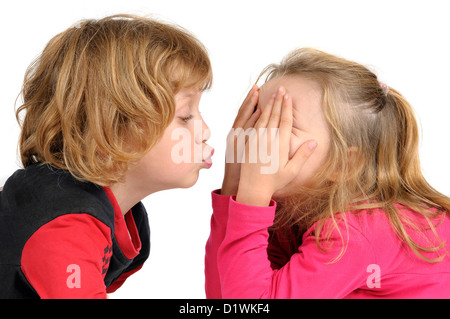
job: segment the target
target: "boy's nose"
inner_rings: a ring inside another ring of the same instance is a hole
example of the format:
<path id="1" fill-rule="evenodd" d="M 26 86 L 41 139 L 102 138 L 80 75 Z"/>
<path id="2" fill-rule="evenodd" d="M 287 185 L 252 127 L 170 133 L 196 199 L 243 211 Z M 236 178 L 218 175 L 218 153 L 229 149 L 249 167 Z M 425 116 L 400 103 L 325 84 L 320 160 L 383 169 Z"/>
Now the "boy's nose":
<path id="1" fill-rule="evenodd" d="M 195 138 L 195 142 L 198 144 L 204 143 L 210 138 L 211 134 L 209 127 L 208 127 L 204 121 L 202 121 L 202 125 L 200 133 L 199 131 Z"/>
<path id="2" fill-rule="evenodd" d="M 202 141 L 201 141 L 202 143 L 207 141 L 210 137 L 211 136 L 211 132 L 210 132 L 209 128 L 206 128 L 206 130 L 203 130 Z"/>

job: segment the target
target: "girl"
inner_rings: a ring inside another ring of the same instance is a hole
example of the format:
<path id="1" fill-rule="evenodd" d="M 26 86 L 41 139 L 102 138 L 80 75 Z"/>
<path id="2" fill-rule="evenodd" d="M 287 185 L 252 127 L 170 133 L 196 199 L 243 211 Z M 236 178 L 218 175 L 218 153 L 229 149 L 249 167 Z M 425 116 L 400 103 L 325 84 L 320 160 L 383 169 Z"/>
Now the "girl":
<path id="1" fill-rule="evenodd" d="M 254 87 L 242 105 L 233 127 L 266 131 L 270 128 L 280 129 L 268 143 L 279 143 L 279 167 L 275 174 L 262 174 L 260 169 L 267 165 L 259 155 L 256 163 L 227 163 L 222 189 L 212 192 L 213 210 L 211 233 L 206 246 L 206 294 L 211 298 L 450 298 L 450 263 L 447 242 L 450 238 L 450 199 L 430 187 L 420 171 L 418 152 L 418 129 L 410 105 L 397 91 L 379 82 L 376 75 L 361 65 L 312 49 L 300 49 L 291 53 L 278 65 L 271 65 L 266 69 L 267 81 L 260 89 Z M 262 134 L 248 134 L 245 151 L 266 144 Z M 229 149 L 237 146 L 229 138 Z"/>
<path id="2" fill-rule="evenodd" d="M 104 298 L 123 284 L 126 278 L 141 268 L 150 253 L 149 228 L 146 211 L 140 201 L 149 194 L 166 189 L 193 186 L 197 180 L 200 168 L 210 168 L 212 148 L 205 144 L 209 132 L 199 113 L 199 103 L 202 91 L 210 87 L 212 78 L 210 60 L 204 47 L 195 37 L 178 27 L 135 16 L 119 15 L 96 20 L 83 21 L 54 37 L 27 71 L 22 91 L 24 103 L 17 111 L 18 120 L 24 112 L 19 148 L 24 169 L 18 170 L 9 178 L 0 194 L 0 298 Z M 200 159 L 189 158 L 181 162 L 172 160 L 172 148 L 179 144 L 171 137 L 174 130 L 185 132 L 183 149 L 201 149 Z M 194 130 L 194 121 L 201 125 L 202 130 Z"/>

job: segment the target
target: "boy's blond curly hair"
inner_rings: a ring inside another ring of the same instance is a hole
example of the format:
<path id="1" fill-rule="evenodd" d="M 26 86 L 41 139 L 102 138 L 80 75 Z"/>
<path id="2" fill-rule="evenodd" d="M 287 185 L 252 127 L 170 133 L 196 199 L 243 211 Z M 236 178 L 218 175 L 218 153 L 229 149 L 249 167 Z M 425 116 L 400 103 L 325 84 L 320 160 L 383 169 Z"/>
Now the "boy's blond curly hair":
<path id="1" fill-rule="evenodd" d="M 194 87 L 204 90 L 210 87 L 212 80 L 212 69 L 206 49 L 195 37 L 180 27 L 137 16 L 125 15 L 114 15 L 98 20 L 84 20 L 52 38 L 40 56 L 31 64 L 26 73 L 22 90 L 23 104 L 16 110 L 16 116 L 22 128 L 19 144 L 21 160 L 24 167 L 39 162 L 70 171 L 79 180 L 92 182 L 102 186 L 107 186 L 123 180 L 125 173 L 132 163 L 137 163 L 159 139 L 174 117 L 175 105 L 174 96 L 181 88 Z"/>

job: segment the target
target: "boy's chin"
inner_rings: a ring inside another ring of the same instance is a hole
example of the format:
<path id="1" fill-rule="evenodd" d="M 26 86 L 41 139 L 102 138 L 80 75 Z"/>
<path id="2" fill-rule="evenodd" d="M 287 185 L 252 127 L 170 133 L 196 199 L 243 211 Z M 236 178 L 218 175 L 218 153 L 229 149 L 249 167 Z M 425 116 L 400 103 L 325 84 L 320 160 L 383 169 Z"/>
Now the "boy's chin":
<path id="1" fill-rule="evenodd" d="M 182 181 L 181 181 L 179 186 L 177 187 L 180 188 L 190 188 L 196 184 L 198 180 L 199 176 L 199 172 L 192 174 L 193 175 L 188 177 L 190 178 L 186 178 Z"/>

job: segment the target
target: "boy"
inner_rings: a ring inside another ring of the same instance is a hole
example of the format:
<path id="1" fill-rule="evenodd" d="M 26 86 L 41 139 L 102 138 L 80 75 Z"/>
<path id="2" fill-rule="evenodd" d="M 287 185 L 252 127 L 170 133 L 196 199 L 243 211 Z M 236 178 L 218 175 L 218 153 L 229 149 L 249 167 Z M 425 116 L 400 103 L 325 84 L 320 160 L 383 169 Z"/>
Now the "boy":
<path id="1" fill-rule="evenodd" d="M 198 107 L 202 92 L 211 86 L 212 76 L 210 61 L 205 49 L 197 39 L 180 28 L 144 18 L 126 15 L 116 15 L 97 20 L 86 20 L 55 36 L 27 71 L 22 92 L 24 103 L 17 111 L 17 119 L 24 112 L 19 148 L 24 169 L 18 170 L 9 178 L 0 194 L 0 298 L 103 298 L 121 286 L 127 277 L 140 269 L 149 255 L 149 226 L 145 209 L 140 201 L 150 194 L 165 189 L 195 185 L 200 168 L 210 168 L 212 149 L 206 144 L 208 128 L 201 117 Z M 202 160 L 176 163 L 171 159 L 171 132 L 179 127 L 193 134 L 190 147 L 202 147 Z M 201 121 L 203 131 L 194 133 L 194 120 Z"/>

